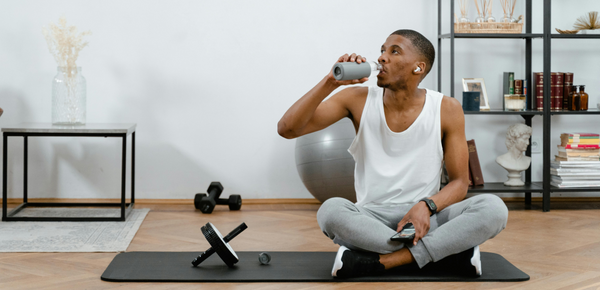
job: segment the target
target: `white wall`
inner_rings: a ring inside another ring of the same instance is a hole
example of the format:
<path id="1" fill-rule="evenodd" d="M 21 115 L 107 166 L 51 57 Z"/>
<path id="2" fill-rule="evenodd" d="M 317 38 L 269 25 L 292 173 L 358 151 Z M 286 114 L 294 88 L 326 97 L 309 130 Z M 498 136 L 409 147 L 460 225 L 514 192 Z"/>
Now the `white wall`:
<path id="1" fill-rule="evenodd" d="M 371 59 L 377 59 L 379 48 L 389 33 L 399 28 L 410 28 L 421 32 L 437 46 L 437 1 L 140 1 L 31 1 L 1 0 L 0 5 L 0 106 L 6 111 L 0 119 L 0 126 L 25 122 L 50 122 L 51 81 L 56 73 L 56 64 L 48 49 L 41 31 L 42 27 L 64 15 L 70 24 L 93 33 L 77 62 L 87 80 L 88 122 L 137 122 L 136 190 L 138 198 L 192 198 L 194 193 L 203 192 L 211 181 L 218 180 L 224 184 L 225 195 L 240 194 L 245 198 L 311 198 L 297 175 L 294 160 L 294 141 L 281 138 L 276 131 L 277 121 L 289 107 L 324 76 L 339 56 L 348 52 L 360 53 Z M 30 197 L 119 197 L 120 167 L 120 143 L 113 139 L 75 138 L 30 138 Z M 492 106 L 500 107 L 500 79 L 503 71 L 515 71 L 517 77 L 524 77 L 524 42 L 517 40 L 457 40 L 456 97 L 461 95 L 461 77 L 485 77 Z M 599 66 L 596 40 L 564 41 L 554 40 L 553 71 L 574 71 L 576 84 L 588 84 L 591 108 L 597 103 Z M 467 137 L 476 139 L 486 181 L 502 181 L 505 173 L 493 160 L 504 151 L 504 130 L 513 123 L 522 121 L 520 117 L 467 116 Z M 19 197 L 22 190 L 22 141 L 13 137 L 9 142 L 9 197 Z M 588 0 L 573 8 L 564 1 L 556 1 L 553 26 L 566 29 L 584 12 L 600 9 L 598 1 Z M 560 132 L 572 129 L 598 131 L 595 117 L 561 117 L 553 117 L 553 138 L 557 140 Z M 435 89 L 437 84 L 436 65 L 421 86 Z M 535 40 L 535 71 L 541 71 L 541 40 Z M 534 157 L 534 180 L 541 180 L 541 153 Z M 541 137 L 541 117 L 534 117 L 534 132 Z M 541 32 L 541 12 L 536 14 L 534 31 Z M 442 92 L 449 95 L 446 70 Z M 496 3 L 495 14 L 500 17 L 500 4 Z M 448 52 L 444 56 L 444 68 L 448 67 Z M 516 14 L 523 14 L 524 7 L 518 7 Z M 534 9 L 542 9 L 537 0 Z"/>

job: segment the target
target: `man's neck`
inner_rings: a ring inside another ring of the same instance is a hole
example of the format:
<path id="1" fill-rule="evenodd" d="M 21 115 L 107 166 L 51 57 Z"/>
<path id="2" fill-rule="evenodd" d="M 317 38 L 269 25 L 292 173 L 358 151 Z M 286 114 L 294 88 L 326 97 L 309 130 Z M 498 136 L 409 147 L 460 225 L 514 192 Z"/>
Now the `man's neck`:
<path id="1" fill-rule="evenodd" d="M 387 88 L 384 89 L 384 97 L 383 95 L 384 106 L 388 109 L 396 111 L 404 111 L 412 108 L 416 106 L 421 107 L 423 103 L 421 90 L 416 87 L 399 89 Z"/>

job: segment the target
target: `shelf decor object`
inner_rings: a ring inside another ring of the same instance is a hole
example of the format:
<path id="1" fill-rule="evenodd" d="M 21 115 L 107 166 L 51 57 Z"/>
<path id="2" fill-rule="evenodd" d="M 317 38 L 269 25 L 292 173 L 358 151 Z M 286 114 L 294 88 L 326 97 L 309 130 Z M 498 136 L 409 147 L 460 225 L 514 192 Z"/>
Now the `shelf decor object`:
<path id="1" fill-rule="evenodd" d="M 487 8 L 487 15 L 485 20 L 489 23 L 496 22 L 496 20 L 494 16 L 493 18 L 492 12 L 493 4 L 493 0 L 489 0 L 489 1 L 490 2 L 485 5 L 489 8 Z"/>
<path id="2" fill-rule="evenodd" d="M 598 17 L 598 11 L 593 11 L 583 16 L 579 17 L 574 25 L 574 30 L 563 30 L 556 28 L 554 29 L 561 34 L 600 34 L 600 20 Z"/>
<path id="3" fill-rule="evenodd" d="M 506 136 L 505 144 L 508 150 L 508 152 L 496 158 L 496 162 L 508 172 L 508 180 L 504 182 L 504 185 L 509 186 L 524 186 L 525 184 L 521 179 L 521 172 L 528 169 L 531 163 L 531 157 L 522 154 L 526 151 L 529 144 L 529 140 L 532 133 L 532 127 L 519 123 L 509 127 Z"/>
<path id="4" fill-rule="evenodd" d="M 505 94 L 504 97 L 504 107 L 506 111 L 525 111 L 526 107 L 526 95 L 522 94 Z"/>
<path id="5" fill-rule="evenodd" d="M 598 17 L 598 13 L 597 11 L 593 11 L 583 16 L 579 17 L 574 25 L 574 29 L 575 29 L 581 32 L 581 34 L 586 34 L 590 33 L 592 34 L 596 34 L 600 33 L 600 20 Z"/>
<path id="6" fill-rule="evenodd" d="M 516 23 L 512 22 L 508 23 L 502 22 L 483 22 L 479 23 L 475 22 L 470 22 L 468 23 L 454 23 L 454 27 L 455 33 L 478 33 L 501 34 L 509 34 L 522 33 L 523 27 L 523 22 Z M 518 18 L 523 19 L 523 17 L 521 16 Z"/>
<path id="7" fill-rule="evenodd" d="M 461 13 L 461 17 L 458 22 L 460 27 L 464 28 L 465 29 L 469 27 L 468 10 L 467 1 L 469 0 L 459 0 Z"/>
<path id="8" fill-rule="evenodd" d="M 556 28 L 555 28 L 557 32 L 559 32 L 561 34 L 577 34 L 578 32 L 578 30 L 563 30 Z"/>
<path id="9" fill-rule="evenodd" d="M 485 83 L 483 78 L 463 78 L 463 90 L 466 92 L 480 92 L 480 111 L 490 111 L 489 101 L 486 90 Z"/>
<path id="10" fill-rule="evenodd" d="M 84 125 L 86 122 L 86 82 L 81 73 L 81 67 L 76 66 L 76 61 L 80 51 L 89 43 L 83 41 L 83 37 L 92 34 L 88 31 L 78 33 L 76 26 L 68 26 L 65 17 L 61 17 L 57 25 L 52 23 L 42 29 L 44 35 L 51 53 L 54 57 L 58 65 L 57 72 L 52 84 L 52 123 L 56 125 Z"/>
<path id="11" fill-rule="evenodd" d="M 463 101 L 462 103 L 463 111 L 479 111 L 480 109 L 480 97 L 481 93 L 476 91 L 468 92 L 470 91 L 467 91 L 463 92 Z"/>
<path id="12" fill-rule="evenodd" d="M 517 0 L 500 0 L 504 12 L 504 16 L 499 23 L 492 15 L 493 0 L 481 0 L 481 6 L 478 2 L 478 0 L 474 0 L 478 15 L 474 22 L 464 22 L 462 16 L 460 23 L 454 23 L 454 27 L 455 33 L 507 33 L 511 34 L 518 33 L 522 33 L 524 21 L 522 15 L 517 19 L 513 19 L 514 7 Z M 467 8 L 462 6 L 465 5 L 461 0 L 461 12 Z"/>

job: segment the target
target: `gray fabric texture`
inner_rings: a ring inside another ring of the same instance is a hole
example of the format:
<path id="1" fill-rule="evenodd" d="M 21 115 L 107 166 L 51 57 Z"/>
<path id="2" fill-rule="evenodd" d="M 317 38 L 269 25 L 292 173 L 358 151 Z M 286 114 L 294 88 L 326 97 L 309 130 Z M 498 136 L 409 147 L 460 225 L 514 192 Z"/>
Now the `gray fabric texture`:
<path id="1" fill-rule="evenodd" d="M 415 245 L 406 245 L 420 268 L 431 262 L 436 262 L 447 256 L 461 252 L 479 245 L 495 236 L 505 228 L 508 216 L 508 209 L 502 200 L 494 194 L 480 194 L 454 204 L 445 208 L 430 218 L 430 231 Z M 388 254 L 401 249 L 406 246 L 402 242 L 391 241 L 390 237 L 396 233 L 397 225 L 403 217 L 415 204 L 409 204 L 381 207 L 364 207 L 358 206 L 346 199 L 340 198 L 332 198 L 324 202 L 317 213 L 317 220 L 323 232 L 337 244 L 345 246 L 350 249 L 374 252 L 381 254 Z"/>

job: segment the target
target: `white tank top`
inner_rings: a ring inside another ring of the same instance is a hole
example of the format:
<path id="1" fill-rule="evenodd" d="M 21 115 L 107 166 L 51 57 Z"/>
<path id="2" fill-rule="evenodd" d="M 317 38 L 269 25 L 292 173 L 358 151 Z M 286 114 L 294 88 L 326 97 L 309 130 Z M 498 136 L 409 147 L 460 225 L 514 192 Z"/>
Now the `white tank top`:
<path id="1" fill-rule="evenodd" d="M 383 100 L 383 88 L 373 86 L 369 88 L 357 135 L 348 150 L 355 160 L 355 187 L 357 198 L 357 205 L 366 206 L 377 206 L 410 203 L 415 203 L 425 197 L 430 197 L 439 191 L 442 168 L 443 152 L 441 141 L 441 125 L 440 112 L 443 93 L 427 90 L 424 106 L 420 114 L 410 126 L 402 132 L 394 132 L 389 128 L 385 119 Z"/>

